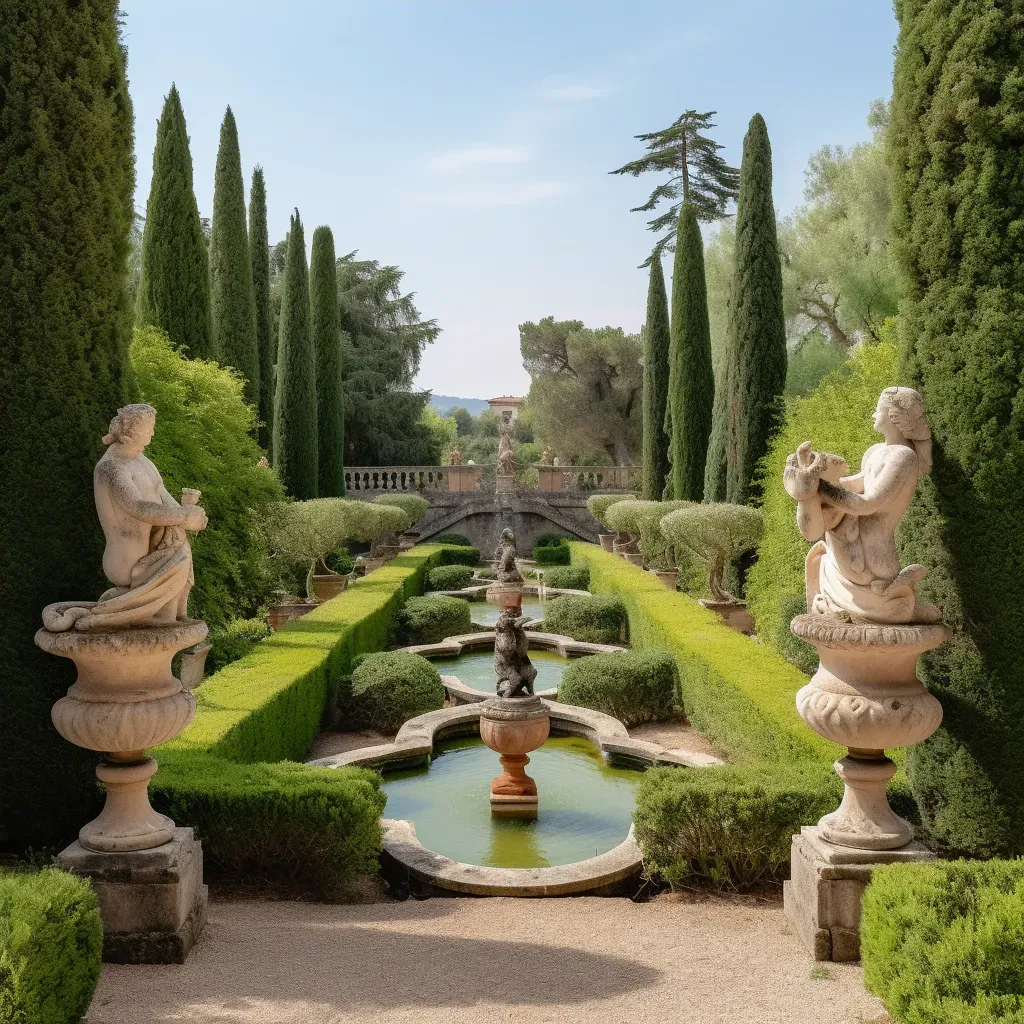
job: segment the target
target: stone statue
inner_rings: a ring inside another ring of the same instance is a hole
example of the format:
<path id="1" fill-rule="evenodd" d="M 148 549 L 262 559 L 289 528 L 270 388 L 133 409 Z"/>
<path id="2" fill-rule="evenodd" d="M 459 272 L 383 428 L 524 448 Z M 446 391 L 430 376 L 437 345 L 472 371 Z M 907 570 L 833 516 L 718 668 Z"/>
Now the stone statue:
<path id="1" fill-rule="evenodd" d="M 516 565 L 516 544 L 514 532 L 507 528 L 502 531 L 498 547 L 495 552 L 496 566 L 496 582 L 504 584 L 521 584 L 524 580 Z"/>
<path id="2" fill-rule="evenodd" d="M 527 618 L 516 614 L 513 609 L 504 609 L 501 614 L 495 628 L 494 667 L 497 680 L 497 693 L 500 697 L 512 698 L 533 696 L 536 671 L 529 658 L 528 644 L 524 629 Z"/>
<path id="3" fill-rule="evenodd" d="M 924 419 L 922 397 L 911 388 L 891 387 L 881 392 L 872 425 L 886 439 L 865 451 L 860 472 L 848 477 L 846 463 L 839 456 L 813 451 L 808 441 L 787 458 L 783 481 L 787 491 L 798 503 L 797 520 L 802 536 L 813 544 L 806 561 L 807 611 L 848 621 L 896 624 L 938 622 L 942 615 L 936 607 L 918 600 L 914 589 L 927 570 L 917 563 L 901 568 L 895 541 L 896 525 L 912 500 L 918 479 L 929 472 L 931 463 L 931 433 Z"/>
<path id="4" fill-rule="evenodd" d="M 508 420 L 503 418 L 499 425 L 498 471 L 502 475 L 511 476 L 515 474 L 514 448 L 511 436 L 511 428 Z"/>
<path id="5" fill-rule="evenodd" d="M 74 628 L 79 631 L 112 630 L 173 623 L 187 619 L 187 599 L 194 581 L 191 552 L 186 532 L 205 529 L 208 521 L 205 511 L 198 505 L 199 491 L 184 489 L 180 505 L 167 491 L 158 470 L 143 453 L 155 430 L 156 410 L 149 405 L 135 404 L 120 408 L 102 442 L 109 446 L 94 469 L 94 492 L 96 508 L 106 540 L 103 569 L 113 586 L 96 601 L 70 601 L 48 605 L 43 612 L 44 627 L 54 633 Z"/>
<path id="6" fill-rule="evenodd" d="M 540 465 L 545 466 L 553 466 L 554 463 L 551 451 L 545 446 L 540 461 Z"/>
<path id="7" fill-rule="evenodd" d="M 450 453 L 449 458 L 449 465 L 454 466 L 460 466 L 462 463 L 462 454 L 459 448 L 453 448 Z"/>

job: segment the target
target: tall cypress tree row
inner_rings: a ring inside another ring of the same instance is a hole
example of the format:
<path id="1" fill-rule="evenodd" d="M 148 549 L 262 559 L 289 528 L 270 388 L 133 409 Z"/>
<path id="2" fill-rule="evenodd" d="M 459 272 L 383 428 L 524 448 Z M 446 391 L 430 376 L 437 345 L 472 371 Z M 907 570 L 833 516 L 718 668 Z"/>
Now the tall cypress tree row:
<path id="1" fill-rule="evenodd" d="M 274 466 L 289 493 L 298 500 L 318 497 L 318 442 L 316 376 L 315 356 L 310 329 L 310 294 L 303 226 L 297 209 L 291 218 L 282 292 L 273 433 Z"/>
<path id="2" fill-rule="evenodd" d="M 15 848 L 69 840 L 98 802 L 94 770 L 98 756 L 62 740 L 51 724 L 50 709 L 75 679 L 72 663 L 37 650 L 32 640 L 44 605 L 58 600 L 97 597 L 106 587 L 101 568 L 105 541 L 96 518 L 91 474 L 103 448 L 100 440 L 117 408 L 133 397 L 126 359 L 131 317 L 125 287 L 134 184 L 133 120 L 118 29 L 118 0 L 39 0 L 26 18 L 23 4 L 0 4 L 0 306 L 0 442 L 4 480 L 0 492 L 0 604 L 4 617 L 0 642 L 0 845 Z"/>
<path id="3" fill-rule="evenodd" d="M 244 395 L 247 403 L 259 406 L 260 369 L 253 287 L 253 274 L 248 242 L 245 196 L 236 123 L 229 105 L 222 122 L 215 174 L 212 227 L 209 247 L 213 348 L 218 361 L 239 371 L 245 379 Z"/>
<path id="4" fill-rule="evenodd" d="M 730 321 L 729 358 L 725 407 L 728 414 L 727 502 L 745 504 L 753 495 L 753 476 L 779 423 L 787 366 L 787 356 L 781 268 L 772 191 L 771 147 L 764 118 L 756 113 L 750 122 L 744 141 L 736 224 L 735 265 Z"/>
<path id="5" fill-rule="evenodd" d="M 907 752 L 910 778 L 928 835 L 944 849 L 976 855 L 1024 852 L 1024 533 L 1019 526 L 1024 494 L 1024 266 L 1020 252 L 1020 226 L 1024 218 L 1024 122 L 1021 118 L 1020 68 L 1024 62 L 1024 18 L 1018 4 L 988 5 L 916 0 L 896 0 L 900 26 L 889 142 L 894 178 L 894 236 L 905 289 L 900 324 L 904 382 L 921 390 L 934 441 L 934 465 L 901 529 L 904 562 L 920 562 L 930 569 L 919 590 L 940 606 L 955 631 L 953 640 L 923 659 L 924 679 L 943 705 L 944 719 L 936 735 Z"/>
<path id="6" fill-rule="evenodd" d="M 712 428 L 709 440 L 704 483 L 704 499 L 709 502 L 725 502 L 727 494 L 729 427 L 730 417 L 729 403 L 733 393 L 731 386 L 732 369 L 730 360 L 732 343 L 732 326 L 730 321 L 729 328 L 730 337 L 726 338 L 725 352 L 718 355 L 721 363 L 716 381 L 712 417 Z M 731 319 L 731 307 L 729 313 Z"/>
<path id="7" fill-rule="evenodd" d="M 703 496 L 705 468 L 711 424 L 715 385 L 713 372 L 702 239 L 694 207 L 688 203 L 683 205 L 679 220 L 672 287 L 672 308 L 669 365 L 669 391 L 666 420 L 671 441 L 672 481 L 672 497 L 676 500 L 700 501 Z"/>
<path id="8" fill-rule="evenodd" d="M 651 260 L 645 331 L 643 394 L 643 497 L 649 500 L 660 500 L 669 474 L 668 437 L 665 431 L 665 418 L 668 398 L 669 374 L 670 326 L 666 291 L 660 255 Z"/>
<path id="9" fill-rule="evenodd" d="M 266 194 L 263 170 L 257 165 L 253 172 L 249 210 L 249 239 L 257 345 L 259 361 L 259 395 L 258 410 L 261 423 L 258 432 L 258 442 L 267 451 L 271 450 L 274 398 L 274 365 L 276 354 L 276 339 L 272 338 L 272 318 L 270 288 L 270 273 Z"/>
<path id="10" fill-rule="evenodd" d="M 178 92 L 173 83 L 159 119 L 153 161 L 153 173 L 143 236 L 141 275 L 138 290 L 136 318 L 140 324 L 150 324 L 164 330 L 174 344 L 183 348 L 194 358 L 212 358 L 210 311 L 210 283 L 206 249 L 193 184 L 193 171 L 185 120 Z"/>
<path id="11" fill-rule="evenodd" d="M 333 235 L 329 226 L 315 228 L 312 243 L 310 273 L 311 330 L 316 372 L 318 455 L 318 496 L 335 497 L 344 495 L 344 418 L 342 388 L 342 359 L 337 270 Z"/>

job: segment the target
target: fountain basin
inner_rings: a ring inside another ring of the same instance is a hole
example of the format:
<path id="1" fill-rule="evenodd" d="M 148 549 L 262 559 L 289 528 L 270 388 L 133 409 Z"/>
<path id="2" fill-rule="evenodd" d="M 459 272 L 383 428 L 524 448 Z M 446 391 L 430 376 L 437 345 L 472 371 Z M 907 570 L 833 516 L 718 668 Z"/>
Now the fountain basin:
<path id="1" fill-rule="evenodd" d="M 487 591 L 494 586 L 494 581 L 482 580 L 460 590 L 446 591 L 431 591 L 427 596 L 449 596 L 464 599 L 475 605 L 479 603 L 484 606 L 479 610 L 471 609 L 474 627 L 481 629 L 493 629 L 502 610 L 501 605 L 487 601 Z M 543 618 L 544 606 L 547 599 L 563 595 L 582 596 L 590 596 L 590 592 L 576 589 L 541 587 L 536 584 L 526 583 L 521 586 L 523 615 L 533 622 L 539 621 Z M 542 589 L 545 597 L 541 598 Z"/>

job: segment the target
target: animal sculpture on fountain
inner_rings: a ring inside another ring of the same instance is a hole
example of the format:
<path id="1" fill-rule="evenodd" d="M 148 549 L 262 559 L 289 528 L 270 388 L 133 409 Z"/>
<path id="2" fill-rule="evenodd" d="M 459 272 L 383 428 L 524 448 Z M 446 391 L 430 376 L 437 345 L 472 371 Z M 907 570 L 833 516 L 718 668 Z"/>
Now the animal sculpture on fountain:
<path id="1" fill-rule="evenodd" d="M 498 583 L 523 583 L 523 578 L 516 565 L 516 543 L 514 534 L 511 529 L 506 528 L 501 533 L 498 547 L 495 552 L 496 568 L 496 578 Z"/>
<path id="2" fill-rule="evenodd" d="M 518 616 L 511 610 L 506 609 L 501 614 L 496 625 L 494 655 L 494 667 L 497 678 L 497 693 L 500 697 L 509 698 L 533 696 L 537 672 L 530 660 L 524 627 L 528 619 L 524 616 Z"/>

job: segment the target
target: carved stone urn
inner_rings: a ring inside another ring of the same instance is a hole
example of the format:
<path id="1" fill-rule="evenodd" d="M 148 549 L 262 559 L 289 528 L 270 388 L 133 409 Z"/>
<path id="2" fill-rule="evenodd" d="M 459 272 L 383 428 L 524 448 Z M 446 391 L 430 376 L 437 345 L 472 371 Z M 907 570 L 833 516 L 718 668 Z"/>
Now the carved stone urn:
<path id="1" fill-rule="evenodd" d="M 490 799 L 492 814 L 499 816 L 532 817 L 536 815 L 538 803 L 537 783 L 524 771 L 529 759 L 528 754 L 542 746 L 548 737 L 550 729 L 549 713 L 539 697 L 531 696 L 509 698 L 491 697 L 484 703 L 480 721 L 480 737 L 487 746 L 498 753 L 503 772 L 492 781 L 490 788 Z"/>
<path id="2" fill-rule="evenodd" d="M 208 631 L 205 622 L 187 619 L 164 626 L 143 627 L 130 630 L 53 632 L 41 628 L 34 639 L 40 648 L 52 654 L 73 660 L 77 668 L 77 680 L 51 710 L 52 721 L 62 737 L 75 745 L 106 754 L 95 772 L 108 791 L 102 814 L 81 828 L 78 838 L 84 848 L 99 852 L 122 852 L 152 849 L 172 841 L 175 822 L 151 808 L 146 787 L 158 764 L 143 752 L 175 737 L 193 720 L 196 699 L 171 672 L 173 655 L 204 640 Z"/>
<path id="3" fill-rule="evenodd" d="M 790 623 L 793 634 L 816 646 L 821 664 L 809 683 L 799 691 L 795 700 L 801 717 L 817 734 L 849 748 L 847 755 L 833 765 L 845 788 L 841 806 L 818 822 L 821 837 L 834 844 L 865 850 L 892 850 L 908 845 L 913 836 L 912 826 L 890 809 L 885 788 L 897 769 L 883 750 L 919 743 L 933 734 L 942 721 L 942 706 L 917 678 L 916 669 L 919 656 L 947 641 L 952 631 L 942 623 L 914 624 L 846 623 L 814 613 L 798 616 Z"/>

